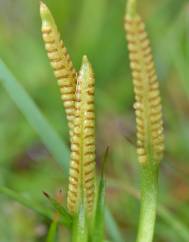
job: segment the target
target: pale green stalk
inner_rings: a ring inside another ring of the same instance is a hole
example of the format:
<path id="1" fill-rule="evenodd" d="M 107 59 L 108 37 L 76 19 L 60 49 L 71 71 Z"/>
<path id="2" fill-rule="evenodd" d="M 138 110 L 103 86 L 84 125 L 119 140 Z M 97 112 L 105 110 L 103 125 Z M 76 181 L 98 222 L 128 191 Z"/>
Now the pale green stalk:
<path id="1" fill-rule="evenodd" d="M 158 172 L 159 168 L 155 165 L 148 164 L 147 166 L 143 167 L 141 167 L 141 202 L 140 215 L 138 232 L 137 237 L 137 242 L 151 242 L 153 239 L 154 230 L 156 217 L 157 204 L 158 184 Z"/>
<path id="2" fill-rule="evenodd" d="M 72 233 L 72 242 L 88 242 L 88 224 L 87 224 L 85 208 L 84 207 L 82 203 L 79 210 L 79 213 L 75 216 L 73 224 Z"/>

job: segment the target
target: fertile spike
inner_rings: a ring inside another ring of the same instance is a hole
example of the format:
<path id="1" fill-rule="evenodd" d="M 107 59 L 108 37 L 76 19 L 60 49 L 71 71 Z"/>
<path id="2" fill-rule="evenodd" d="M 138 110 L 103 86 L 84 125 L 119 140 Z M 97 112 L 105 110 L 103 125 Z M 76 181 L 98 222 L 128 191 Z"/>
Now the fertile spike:
<path id="1" fill-rule="evenodd" d="M 83 203 L 87 210 L 89 214 L 92 210 L 94 202 L 95 184 L 95 125 L 94 102 L 94 80 L 92 68 L 86 56 L 84 56 L 83 61 L 80 72 L 78 77 L 76 91 L 75 115 L 74 126 L 74 132 L 71 147 L 71 155 L 70 172 L 68 194 L 67 204 L 69 211 L 73 214 L 77 213 L 81 203 Z"/>
<path id="2" fill-rule="evenodd" d="M 128 43 L 129 54 L 133 80 L 135 96 L 136 103 L 134 105 L 136 115 L 137 131 L 137 135 L 138 151 L 139 161 L 144 164 L 149 161 L 147 157 L 149 153 L 151 157 L 155 162 L 159 162 L 162 158 L 164 147 L 163 125 L 162 118 L 161 97 L 160 99 L 159 85 L 154 64 L 149 41 L 148 36 L 145 30 L 145 25 L 139 15 L 136 13 L 135 0 L 130 0 L 128 4 L 127 14 L 125 20 L 125 28 L 127 35 L 126 35 Z"/>
<path id="3" fill-rule="evenodd" d="M 70 130 L 70 136 L 72 136 L 73 128 L 73 124 L 75 108 L 75 100 L 76 78 L 76 72 L 74 68 L 69 55 L 68 54 L 63 42 L 60 38 L 60 34 L 59 33 L 55 22 L 49 10 L 45 4 L 41 2 L 40 7 L 40 11 L 42 22 L 42 32 L 43 38 L 50 62 L 54 70 L 54 74 L 58 81 L 58 85 L 60 86 L 61 98 L 63 101 L 64 106 Z"/>

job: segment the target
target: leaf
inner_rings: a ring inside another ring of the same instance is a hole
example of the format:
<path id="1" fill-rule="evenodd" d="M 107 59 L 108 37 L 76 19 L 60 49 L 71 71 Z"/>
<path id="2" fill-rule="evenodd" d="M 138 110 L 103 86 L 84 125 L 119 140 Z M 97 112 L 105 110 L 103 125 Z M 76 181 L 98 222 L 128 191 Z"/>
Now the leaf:
<path id="1" fill-rule="evenodd" d="M 104 154 L 101 171 L 101 174 L 98 186 L 96 204 L 95 211 L 95 215 L 92 233 L 91 232 L 91 237 L 93 242 L 100 242 L 104 241 L 104 225 L 105 201 L 105 186 L 104 171 L 105 167 L 108 157 L 109 152 L 109 148 L 108 146 Z"/>
<path id="2" fill-rule="evenodd" d="M 122 236 L 116 223 L 111 213 L 107 207 L 106 206 L 105 213 L 105 219 L 107 228 L 109 235 L 113 241 L 118 242 L 125 242 L 125 241 Z"/>
<path id="3" fill-rule="evenodd" d="M 95 214 L 95 218 L 94 225 L 91 237 L 93 242 L 103 242 L 104 238 L 104 220 L 105 202 L 105 182 L 103 176 L 103 174 L 100 179 L 98 189 L 97 200 Z"/>
<path id="4" fill-rule="evenodd" d="M 68 150 L 66 146 L 61 139 L 42 114 L 34 102 L 24 88 L 20 84 L 9 70 L 7 66 L 0 59 L 0 82 L 6 90 L 17 106 L 24 115 L 33 128 L 34 128 L 39 135 L 42 141 L 52 155 L 53 155 L 54 159 L 64 166 L 65 172 L 67 175 L 68 171 L 68 166 L 69 154 Z"/>
<path id="5" fill-rule="evenodd" d="M 180 237 L 181 239 L 182 237 L 182 241 L 188 242 L 189 240 L 189 232 L 188 228 L 185 224 L 180 221 L 180 219 L 173 214 L 167 209 L 163 206 L 159 206 L 158 209 L 158 213 L 165 222 L 171 226 Z"/>
<path id="6" fill-rule="evenodd" d="M 48 233 L 46 242 L 55 242 L 56 241 L 57 231 L 57 225 L 58 225 L 56 221 L 53 221 L 50 226 L 49 232 Z"/>
<path id="7" fill-rule="evenodd" d="M 18 202 L 28 208 L 31 209 L 39 214 L 48 218 L 51 219 L 53 214 L 52 213 L 52 212 L 48 210 L 43 208 L 37 204 L 33 204 L 35 203 L 31 200 L 16 192 L 6 187 L 0 187 L 0 193 L 5 195 L 10 198 Z"/>
<path id="8" fill-rule="evenodd" d="M 113 241 L 119 242 L 123 242 L 124 240 L 114 219 L 110 211 L 107 207 L 105 208 L 103 208 L 103 206 L 105 194 L 102 193 L 105 193 L 104 180 L 104 171 L 106 163 L 108 159 L 109 151 L 109 147 L 107 147 L 105 152 L 101 170 L 101 178 L 99 186 L 99 193 L 101 193 L 101 196 L 99 200 L 99 206 L 101 206 L 101 215 L 96 215 L 102 218 L 96 218 L 98 219 L 96 220 L 101 219 L 101 223 L 103 222 L 102 219 L 104 219 L 100 216 L 106 216 L 104 218 L 106 222 L 106 228 L 110 237 L 114 240 Z M 103 224 L 100 224 L 101 228 L 102 229 Z M 102 233 L 101 235 L 99 234 L 98 236 L 102 236 Z M 104 215 L 103 214 L 104 212 Z M 98 234 L 98 231 L 97 232 Z"/>
<path id="9" fill-rule="evenodd" d="M 60 218 L 61 223 L 62 223 L 67 226 L 70 227 L 71 227 L 72 223 L 72 217 L 62 205 L 61 205 L 53 198 L 46 193 L 44 191 L 44 195 L 48 198 L 51 203 L 51 205 L 56 209 L 54 210 L 58 211 L 61 216 L 61 220 Z"/>

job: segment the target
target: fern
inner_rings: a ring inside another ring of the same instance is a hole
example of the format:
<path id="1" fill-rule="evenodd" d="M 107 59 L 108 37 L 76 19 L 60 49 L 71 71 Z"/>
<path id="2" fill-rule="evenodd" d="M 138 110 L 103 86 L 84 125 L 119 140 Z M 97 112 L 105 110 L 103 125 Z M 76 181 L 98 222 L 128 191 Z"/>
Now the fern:
<path id="1" fill-rule="evenodd" d="M 83 63 L 77 80 L 76 97 L 75 110 L 74 131 L 73 138 L 71 146 L 71 152 L 70 175 L 69 179 L 68 202 L 68 207 L 71 213 L 77 212 L 81 202 L 85 202 L 84 203 L 89 213 L 91 212 L 94 202 L 94 192 L 95 170 L 95 124 L 94 120 L 95 116 L 94 111 L 94 80 L 92 68 L 86 56 L 83 57 Z"/>
<path id="2" fill-rule="evenodd" d="M 76 72 L 74 68 L 71 60 L 69 54 L 68 54 L 63 42 L 60 38 L 60 35 L 57 29 L 54 19 L 49 10 L 45 4 L 41 2 L 40 9 L 41 16 L 42 22 L 42 30 L 43 38 L 49 59 L 54 72 L 55 77 L 57 78 L 58 84 L 60 88 L 61 98 L 62 98 L 66 114 L 70 131 L 70 136 L 72 137 L 75 107 L 75 102 L 76 80 Z"/>
<path id="3" fill-rule="evenodd" d="M 137 131 L 137 139 L 139 162 L 144 163 L 149 162 L 148 154 L 150 153 L 150 156 L 152 160 L 159 163 L 162 158 L 164 147 L 163 127 L 161 101 L 159 89 L 159 85 L 151 51 L 149 39 L 145 29 L 145 25 L 141 18 L 138 14 L 127 14 L 125 20 L 125 28 L 127 33 L 127 37 L 130 61 L 130 65 L 132 70 L 133 82 L 134 86 L 135 98 L 136 101 L 134 105 L 136 115 Z"/>

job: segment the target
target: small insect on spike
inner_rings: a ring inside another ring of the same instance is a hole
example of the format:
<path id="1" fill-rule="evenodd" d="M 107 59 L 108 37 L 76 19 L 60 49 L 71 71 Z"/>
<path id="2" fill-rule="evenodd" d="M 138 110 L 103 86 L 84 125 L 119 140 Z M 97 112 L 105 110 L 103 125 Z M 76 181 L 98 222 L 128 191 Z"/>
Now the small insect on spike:
<path id="1" fill-rule="evenodd" d="M 63 42 L 60 38 L 60 35 L 57 29 L 57 27 L 52 15 L 46 5 L 42 1 L 40 4 L 40 11 L 42 22 L 42 33 L 49 60 L 54 70 L 54 74 L 57 79 L 61 94 L 61 98 L 63 101 L 64 106 L 70 130 L 70 136 L 72 137 L 73 128 L 73 124 L 75 108 L 75 101 L 76 79 L 76 72 L 74 68 L 69 55 L 68 54 Z"/>
<path id="2" fill-rule="evenodd" d="M 136 115 L 138 147 L 138 151 L 139 161 L 144 164 L 149 161 L 148 157 L 149 153 L 151 157 L 155 162 L 159 163 L 162 158 L 164 147 L 163 126 L 162 117 L 161 102 L 159 90 L 159 84 L 157 80 L 157 77 L 152 55 L 151 52 L 150 43 L 145 29 L 145 25 L 140 17 L 136 11 L 136 0 L 129 0 L 127 8 L 127 13 L 125 19 L 125 25 L 126 35 L 128 43 L 129 54 L 130 60 L 130 64 L 132 71 L 133 82 L 134 86 L 135 98 L 136 102 L 134 106 Z"/>
<path id="3" fill-rule="evenodd" d="M 95 179 L 96 175 L 95 168 L 96 170 L 95 161 L 95 125 L 94 102 L 94 80 L 92 68 L 86 56 L 84 56 L 83 61 L 80 72 L 78 77 L 76 91 L 76 98 L 75 109 L 74 132 L 71 147 L 71 155 L 70 172 L 68 194 L 67 204 L 69 211 L 73 214 L 77 213 L 81 203 L 83 202 L 89 216 L 93 208 L 95 189 Z"/>

